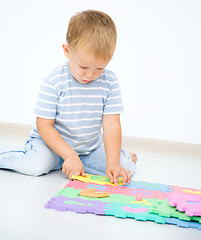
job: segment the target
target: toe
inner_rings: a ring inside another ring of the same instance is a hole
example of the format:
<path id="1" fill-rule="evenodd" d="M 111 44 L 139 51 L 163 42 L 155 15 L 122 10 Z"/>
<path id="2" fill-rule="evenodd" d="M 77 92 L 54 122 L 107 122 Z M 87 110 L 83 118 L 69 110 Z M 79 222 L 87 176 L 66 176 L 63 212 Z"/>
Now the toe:
<path id="1" fill-rule="evenodd" d="M 131 160 L 135 163 L 136 163 L 138 159 L 137 160 L 137 156 L 136 153 L 134 153 L 130 152 L 131 158 Z"/>

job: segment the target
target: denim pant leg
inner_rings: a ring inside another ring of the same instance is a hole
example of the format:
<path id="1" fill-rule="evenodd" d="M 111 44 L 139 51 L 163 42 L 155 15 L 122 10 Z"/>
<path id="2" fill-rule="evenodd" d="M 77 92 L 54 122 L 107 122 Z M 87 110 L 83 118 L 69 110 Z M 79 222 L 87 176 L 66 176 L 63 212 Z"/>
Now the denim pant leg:
<path id="1" fill-rule="evenodd" d="M 20 173 L 28 175 L 37 176 L 48 173 L 52 170 L 56 170 L 61 169 L 64 160 L 55 153 L 47 146 L 43 140 L 34 138 L 30 138 L 24 146 L 8 147 L 0 147 L 0 169 L 9 169 L 14 171 Z"/>
<path id="2" fill-rule="evenodd" d="M 106 176 L 107 159 L 106 156 L 105 149 L 103 145 L 102 145 L 97 149 L 93 150 L 90 154 L 86 155 L 83 155 L 79 156 L 81 160 L 83 163 L 85 172 L 89 174 L 99 175 Z M 135 168 L 135 164 L 131 159 L 129 152 L 123 149 L 121 151 L 120 161 L 120 165 L 124 168 L 130 170 L 132 176 L 134 174 Z"/>

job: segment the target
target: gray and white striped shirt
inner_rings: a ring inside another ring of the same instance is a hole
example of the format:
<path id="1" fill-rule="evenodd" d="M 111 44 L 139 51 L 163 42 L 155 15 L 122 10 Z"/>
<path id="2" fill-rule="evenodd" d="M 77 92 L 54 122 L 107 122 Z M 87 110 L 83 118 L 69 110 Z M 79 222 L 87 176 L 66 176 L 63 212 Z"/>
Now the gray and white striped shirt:
<path id="1" fill-rule="evenodd" d="M 70 71 L 68 62 L 67 62 L 54 70 L 42 83 L 34 111 L 36 116 L 47 119 L 55 119 L 55 128 L 61 135 L 66 142 L 80 155 L 88 154 L 93 150 L 99 147 L 102 143 L 102 120 L 103 114 L 120 114 L 123 110 L 121 94 L 119 84 L 117 78 L 113 72 L 105 69 L 100 77 L 87 84 L 82 84 L 74 79 Z M 36 126 L 35 126 L 31 133 L 31 137 L 41 138 L 37 131 Z"/>

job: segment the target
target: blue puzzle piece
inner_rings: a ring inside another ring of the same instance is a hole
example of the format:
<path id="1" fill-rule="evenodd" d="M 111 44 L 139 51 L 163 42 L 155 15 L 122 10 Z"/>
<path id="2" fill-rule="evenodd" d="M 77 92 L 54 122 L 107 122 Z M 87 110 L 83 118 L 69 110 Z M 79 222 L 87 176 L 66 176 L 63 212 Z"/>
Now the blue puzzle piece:
<path id="1" fill-rule="evenodd" d="M 129 188 L 139 189 L 138 188 L 151 191 L 161 191 L 166 193 L 172 191 L 172 186 L 170 186 L 162 184 L 155 183 L 151 183 L 140 181 L 131 181 L 130 183 L 126 185 Z"/>
<path id="2" fill-rule="evenodd" d="M 201 224 L 196 222 L 192 222 L 191 220 L 191 222 L 178 219 L 174 218 L 165 218 L 166 223 L 176 225 L 180 227 L 189 228 L 195 228 L 199 230 L 201 230 Z"/>

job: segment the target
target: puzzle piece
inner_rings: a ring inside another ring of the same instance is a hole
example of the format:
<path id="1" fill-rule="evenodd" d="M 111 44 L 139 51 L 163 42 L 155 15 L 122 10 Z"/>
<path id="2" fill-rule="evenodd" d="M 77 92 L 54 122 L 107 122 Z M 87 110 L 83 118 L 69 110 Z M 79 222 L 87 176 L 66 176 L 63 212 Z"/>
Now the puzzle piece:
<path id="1" fill-rule="evenodd" d="M 72 178 L 72 179 L 81 181 L 89 183 L 89 182 L 94 183 L 106 185 L 109 185 L 116 186 L 116 185 L 110 182 L 108 178 L 103 176 L 95 175 L 86 174 L 87 176 L 88 177 L 78 176 L 73 175 Z M 123 178 L 121 177 L 119 177 L 119 185 L 123 186 Z"/>
<path id="2" fill-rule="evenodd" d="M 45 208 L 49 208 L 61 211 L 74 211 L 78 213 L 92 213 L 100 215 L 105 215 L 104 207 L 108 204 L 100 201 L 95 201 L 91 202 L 87 200 L 80 198 L 69 198 L 59 195 L 61 196 L 54 197 L 49 201 L 45 204 Z"/>
<path id="3" fill-rule="evenodd" d="M 95 188 L 87 188 L 89 189 L 85 189 L 81 191 L 80 192 L 80 196 L 91 197 L 96 198 L 109 197 L 110 193 L 108 192 L 97 192 Z"/>
<path id="4" fill-rule="evenodd" d="M 149 220 L 151 221 L 155 221 L 159 223 L 165 223 L 165 218 L 162 217 L 151 213 L 149 213 L 149 208 L 141 207 L 137 205 L 127 204 L 119 203 L 113 202 L 115 203 L 109 204 L 109 202 L 105 208 L 105 215 L 116 216 L 114 217 L 123 218 L 133 218 L 137 220 L 145 221 Z"/>
<path id="5" fill-rule="evenodd" d="M 201 190 L 196 189 L 192 188 L 186 188 L 177 186 L 173 186 L 173 192 L 179 194 L 183 195 L 194 196 L 201 197 Z"/>
<path id="6" fill-rule="evenodd" d="M 131 181 L 130 183 L 126 185 L 129 188 L 139 189 L 138 188 L 145 190 L 153 191 L 157 191 L 164 192 L 164 193 L 171 192 L 172 190 L 172 186 L 165 185 L 163 184 L 151 183 L 140 181 Z"/>
<path id="7" fill-rule="evenodd" d="M 201 216 L 201 197 L 194 196 L 190 195 L 184 195 L 173 193 L 171 193 L 167 195 L 168 203 L 172 206 L 176 206 L 176 208 L 178 211 L 185 212 L 186 215 L 191 216 Z"/>
<path id="8" fill-rule="evenodd" d="M 199 221 L 197 222 L 201 223 L 201 218 L 199 217 L 191 217 L 186 215 L 185 213 L 177 211 L 176 208 L 173 207 L 169 205 L 167 200 L 166 199 L 164 200 L 159 200 L 152 206 L 154 207 L 150 209 L 150 212 L 158 214 L 161 216 L 168 217 L 170 218 L 171 217 L 177 218 L 181 220 L 190 221 Z"/>
<path id="9" fill-rule="evenodd" d="M 144 199 L 140 196 L 137 196 L 136 199 L 136 201 L 142 201 Z"/>
<path id="10" fill-rule="evenodd" d="M 72 175 L 72 179 L 82 181 L 80 182 L 84 182 L 89 183 L 90 181 L 91 175 L 87 174 L 86 173 L 87 176 L 86 177 L 80 176 L 78 176 Z"/>
<path id="11" fill-rule="evenodd" d="M 189 228 L 195 228 L 199 230 L 201 230 L 201 224 L 200 224 L 196 222 L 192 222 L 184 221 L 179 219 L 173 218 L 165 218 L 166 223 L 176 225 L 180 227 Z"/>

